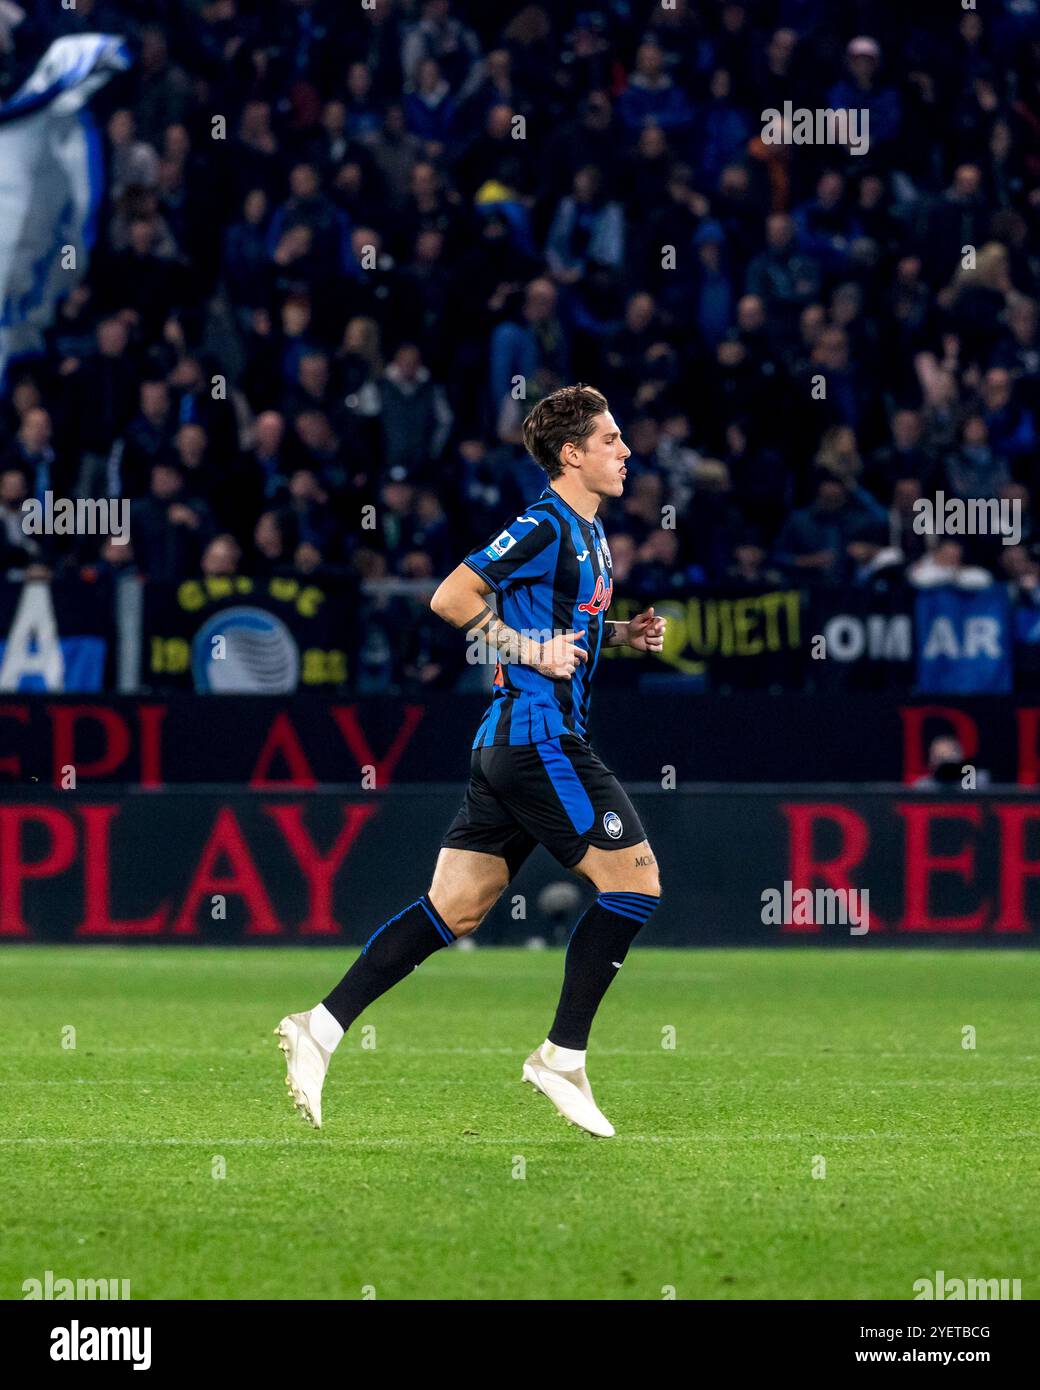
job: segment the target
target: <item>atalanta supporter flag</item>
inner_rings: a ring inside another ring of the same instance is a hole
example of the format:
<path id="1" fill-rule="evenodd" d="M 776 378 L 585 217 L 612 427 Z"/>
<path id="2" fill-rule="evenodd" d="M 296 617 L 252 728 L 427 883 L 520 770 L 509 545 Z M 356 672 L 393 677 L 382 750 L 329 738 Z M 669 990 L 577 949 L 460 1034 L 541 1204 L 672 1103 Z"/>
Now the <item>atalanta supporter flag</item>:
<path id="1" fill-rule="evenodd" d="M 1003 586 L 995 584 L 983 591 L 967 592 L 948 586 L 917 594 L 915 616 L 918 691 L 925 694 L 1004 694 L 1010 692 L 1012 685 L 1011 651 L 1013 636 L 1008 596 Z"/>
<path id="2" fill-rule="evenodd" d="M 94 240 L 103 182 L 100 137 L 85 104 L 92 95 L 131 61 L 121 38 L 98 33 L 60 38 L 52 43 L 26 80 L 0 108 L 0 382 L 10 361 L 40 352 L 58 302 L 82 279 Z"/>

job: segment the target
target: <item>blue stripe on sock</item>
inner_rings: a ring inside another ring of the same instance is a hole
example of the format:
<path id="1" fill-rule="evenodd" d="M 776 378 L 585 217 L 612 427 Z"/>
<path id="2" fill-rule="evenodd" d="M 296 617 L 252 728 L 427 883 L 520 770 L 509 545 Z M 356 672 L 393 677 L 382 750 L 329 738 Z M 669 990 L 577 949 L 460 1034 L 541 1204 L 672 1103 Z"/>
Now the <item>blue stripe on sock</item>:
<path id="1" fill-rule="evenodd" d="M 657 896 L 632 893 L 611 892 L 605 895 L 611 898 L 629 900 L 635 905 L 647 905 L 652 907 L 657 905 L 659 900 Z"/>
<path id="2" fill-rule="evenodd" d="M 645 923 L 658 905 L 658 899 L 648 896 L 644 899 L 640 897 L 632 898 L 625 894 L 607 893 L 598 896 L 597 900 L 603 907 L 620 915 Z"/>
<path id="3" fill-rule="evenodd" d="M 607 899 L 631 901 L 635 905 L 656 906 L 659 901 L 658 896 L 608 890 L 603 892 L 599 896 Z"/>
<path id="4" fill-rule="evenodd" d="M 419 902 L 441 937 L 445 944 L 451 944 L 456 938 L 447 926 L 443 924 L 424 895 Z"/>
<path id="5" fill-rule="evenodd" d="M 601 903 L 606 909 L 616 914 L 637 922 L 644 925 L 648 917 L 628 910 L 626 908 L 608 903 Z"/>
<path id="6" fill-rule="evenodd" d="M 362 954 L 366 953 L 369 947 L 379 934 L 394 922 L 411 910 L 418 903 L 412 902 L 393 917 L 389 919 L 377 929 L 367 941 L 362 949 Z"/>

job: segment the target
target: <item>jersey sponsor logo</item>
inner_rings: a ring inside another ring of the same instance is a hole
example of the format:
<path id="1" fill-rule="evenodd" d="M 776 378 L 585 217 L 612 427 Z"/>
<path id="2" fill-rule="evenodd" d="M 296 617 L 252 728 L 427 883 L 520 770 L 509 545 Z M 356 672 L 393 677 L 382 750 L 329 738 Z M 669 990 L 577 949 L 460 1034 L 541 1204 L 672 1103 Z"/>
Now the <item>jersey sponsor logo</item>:
<path id="1" fill-rule="evenodd" d="M 589 552 L 587 549 L 578 554 L 577 556 L 578 562 L 583 561 L 589 556 Z"/>
<path id="2" fill-rule="evenodd" d="M 617 813 L 613 811 L 606 811 L 603 817 L 603 827 L 606 833 L 610 838 L 615 839 L 619 838 L 623 831 L 623 823 Z"/>
<path id="3" fill-rule="evenodd" d="M 610 606 L 612 595 L 612 581 L 608 584 L 604 582 L 602 575 L 596 578 L 595 588 L 592 596 L 588 602 L 577 605 L 578 610 L 593 615 L 606 611 Z"/>
<path id="4" fill-rule="evenodd" d="M 501 533 L 484 551 L 485 555 L 492 560 L 502 557 L 516 542 L 516 538 L 507 530 Z"/>
<path id="5" fill-rule="evenodd" d="M 519 516 L 516 521 L 527 523 L 536 526 L 540 523 L 540 519 L 535 517 L 525 516 Z"/>

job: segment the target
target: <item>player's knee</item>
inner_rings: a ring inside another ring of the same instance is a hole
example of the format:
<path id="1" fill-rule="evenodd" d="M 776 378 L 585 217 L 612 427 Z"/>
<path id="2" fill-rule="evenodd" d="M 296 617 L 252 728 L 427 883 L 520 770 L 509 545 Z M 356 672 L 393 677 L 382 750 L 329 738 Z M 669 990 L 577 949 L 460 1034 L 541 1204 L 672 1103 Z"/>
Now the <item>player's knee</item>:
<path id="1" fill-rule="evenodd" d="M 659 898 L 661 894 L 660 875 L 656 863 L 641 870 L 638 883 L 634 885 L 631 891 Z"/>
<path id="2" fill-rule="evenodd" d="M 659 872 L 656 862 L 627 871 L 609 884 L 605 891 L 631 893 L 660 899 L 661 889 Z"/>
<path id="3" fill-rule="evenodd" d="M 446 917 L 449 927 L 456 939 L 460 939 L 471 934 L 477 930 L 485 914 L 478 916 L 472 913 L 462 910 L 451 914 Z"/>
<path id="4" fill-rule="evenodd" d="M 661 887 L 659 865 L 647 842 L 646 847 L 646 853 L 637 856 L 637 863 L 634 867 L 632 891 L 660 898 L 661 894 Z"/>
<path id="5" fill-rule="evenodd" d="M 492 907 L 497 896 L 466 894 L 436 893 L 431 889 L 431 900 L 455 937 L 460 938 L 476 931 Z"/>

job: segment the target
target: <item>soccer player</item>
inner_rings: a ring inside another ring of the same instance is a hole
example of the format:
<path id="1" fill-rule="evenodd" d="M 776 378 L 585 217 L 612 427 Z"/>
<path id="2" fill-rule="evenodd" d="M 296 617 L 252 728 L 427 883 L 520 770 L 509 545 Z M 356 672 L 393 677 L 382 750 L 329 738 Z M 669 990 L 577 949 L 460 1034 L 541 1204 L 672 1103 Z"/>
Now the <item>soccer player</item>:
<path id="1" fill-rule="evenodd" d="M 660 652 L 666 623 L 649 608 L 625 624 L 604 618 L 612 597 L 611 560 L 597 512 L 603 499 L 621 496 L 630 452 L 602 394 L 587 385 L 559 389 L 534 406 L 524 424 L 524 445 L 549 477 L 545 490 L 503 532 L 467 557 L 440 585 L 431 602 L 435 613 L 496 655 L 493 697 L 473 743 L 470 780 L 462 807 L 445 835 L 429 890 L 378 927 L 340 983 L 313 1010 L 284 1017 L 276 1030 L 288 1062 L 287 1084 L 301 1115 L 320 1128 L 322 1087 L 332 1053 L 347 1030 L 366 1008 L 434 952 L 476 929 L 537 844 L 543 844 L 563 866 L 593 883 L 598 895 L 575 926 L 566 953 L 562 991 L 548 1037 L 525 1061 L 522 1075 L 569 1120 L 595 1135 L 613 1136 L 614 1128 L 596 1105 L 586 1075 L 586 1048 L 595 1013 L 637 934 L 659 903 L 658 866 L 636 811 L 612 772 L 596 757 L 587 740 L 591 680 L 602 646 L 628 645 L 642 652 Z M 486 601 L 494 593 L 498 612 Z"/>

